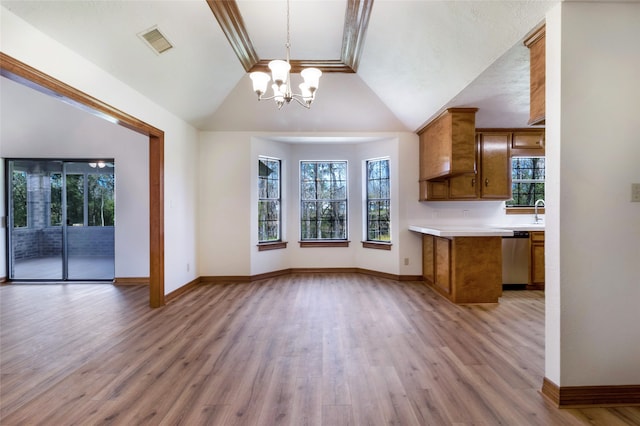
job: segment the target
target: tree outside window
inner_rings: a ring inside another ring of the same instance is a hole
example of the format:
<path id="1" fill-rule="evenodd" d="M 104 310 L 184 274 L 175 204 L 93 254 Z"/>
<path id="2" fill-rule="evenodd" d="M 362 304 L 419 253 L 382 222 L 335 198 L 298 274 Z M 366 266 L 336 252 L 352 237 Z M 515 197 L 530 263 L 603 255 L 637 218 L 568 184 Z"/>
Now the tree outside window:
<path id="1" fill-rule="evenodd" d="M 12 176 L 12 187 L 13 209 L 13 227 L 16 228 L 27 227 L 27 173 L 24 171 L 13 171 Z"/>
<path id="2" fill-rule="evenodd" d="M 88 174 L 88 226 L 115 226 L 115 202 L 114 198 L 115 186 L 115 179 L 113 174 Z"/>
<path id="3" fill-rule="evenodd" d="M 67 213 L 67 225 L 74 226 L 84 226 L 84 193 L 85 189 L 84 182 L 84 174 L 66 174 L 66 191 Z"/>
<path id="4" fill-rule="evenodd" d="M 301 203 L 301 240 L 347 240 L 347 161 L 302 161 L 300 165 Z"/>
<path id="5" fill-rule="evenodd" d="M 390 229 L 390 193 L 389 160 L 387 159 L 366 160 L 366 191 L 367 195 L 366 200 L 366 225 L 367 241 L 380 242 L 390 242 L 391 238 Z"/>
<path id="6" fill-rule="evenodd" d="M 63 182 L 61 173 L 51 173 L 50 176 L 50 226 L 62 226 L 62 182 Z"/>

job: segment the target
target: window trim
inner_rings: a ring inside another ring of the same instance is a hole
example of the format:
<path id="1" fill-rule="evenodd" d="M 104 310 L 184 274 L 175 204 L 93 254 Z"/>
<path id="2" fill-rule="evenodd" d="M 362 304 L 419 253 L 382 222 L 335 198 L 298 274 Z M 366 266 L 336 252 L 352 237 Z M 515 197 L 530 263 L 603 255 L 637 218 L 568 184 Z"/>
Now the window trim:
<path id="1" fill-rule="evenodd" d="M 349 160 L 300 160 L 298 170 L 299 206 L 299 215 L 298 219 L 299 229 L 299 243 L 300 247 L 348 247 L 350 242 L 349 239 Z M 323 238 L 302 239 L 302 210 L 303 201 L 335 201 L 342 202 L 343 200 L 323 200 L 325 199 L 305 200 L 302 199 L 302 163 L 345 163 L 345 196 L 344 201 L 345 205 L 345 238 Z"/>
<path id="2" fill-rule="evenodd" d="M 287 241 L 272 241 L 270 242 L 265 242 L 259 243 L 257 244 L 258 250 L 259 251 L 266 251 L 280 249 L 286 249 L 287 245 Z"/>
<path id="3" fill-rule="evenodd" d="M 389 156 L 383 156 L 364 160 L 364 164 L 363 183 L 364 187 L 363 224 L 364 231 L 363 248 L 373 248 L 377 249 L 390 250 L 392 242 L 391 215 L 391 162 Z M 389 175 L 387 179 L 389 187 L 389 198 L 374 199 L 377 200 L 387 200 L 389 204 L 389 218 L 388 222 L 389 230 L 389 241 L 379 240 L 375 240 L 369 239 L 369 219 L 368 214 L 369 192 L 369 179 L 368 166 L 370 162 L 378 162 L 381 161 L 386 161 L 387 163 Z"/>
<path id="4" fill-rule="evenodd" d="M 362 247 L 364 248 L 382 250 L 391 250 L 392 245 L 393 244 L 389 242 L 369 241 L 362 241 Z"/>
<path id="5" fill-rule="evenodd" d="M 283 240 L 283 223 L 282 218 L 283 210 L 282 191 L 283 161 L 279 158 L 263 155 L 258 155 L 258 168 L 257 181 L 260 182 L 260 172 L 259 170 L 261 158 L 270 161 L 277 161 L 279 166 L 278 191 L 278 197 L 277 199 L 279 207 L 278 224 L 278 233 L 279 239 L 275 240 L 266 240 L 262 241 L 260 240 L 259 219 L 259 213 L 258 216 L 258 251 L 265 251 L 286 248 L 287 242 Z M 257 195 L 257 204 L 259 209 L 260 200 L 274 200 L 272 199 L 262 199 L 260 196 L 259 186 L 258 188 Z"/>
<path id="6" fill-rule="evenodd" d="M 303 248 L 324 247 L 349 247 L 351 241 L 347 240 L 331 239 L 325 240 L 299 240 L 299 247 Z"/>
<path id="7" fill-rule="evenodd" d="M 505 214 L 534 214 L 535 206 L 510 206 L 506 204 L 513 199 L 513 185 L 515 180 L 512 178 L 512 198 L 505 201 L 505 210 Z M 545 186 L 545 195 L 546 193 L 546 160 L 545 156 L 537 155 L 512 155 L 509 159 L 509 170 L 511 175 L 513 173 L 512 169 L 513 165 L 513 159 L 520 158 L 545 159 L 545 178 L 542 182 Z M 517 182 L 524 182 L 528 181 L 531 183 L 540 182 L 539 180 L 527 179 L 522 179 Z M 539 214 L 544 214 L 544 208 L 539 208 L 538 211 Z"/>

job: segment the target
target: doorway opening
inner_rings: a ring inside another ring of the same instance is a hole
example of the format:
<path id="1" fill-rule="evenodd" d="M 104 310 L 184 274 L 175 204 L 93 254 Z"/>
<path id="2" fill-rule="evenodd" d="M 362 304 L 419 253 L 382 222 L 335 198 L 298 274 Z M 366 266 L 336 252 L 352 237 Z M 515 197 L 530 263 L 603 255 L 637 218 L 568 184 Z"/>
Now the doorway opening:
<path id="1" fill-rule="evenodd" d="M 115 274 L 115 165 L 113 159 L 79 160 L 9 159 L 6 163 L 6 185 L 8 218 L 7 229 L 9 279 L 21 281 L 113 281 Z"/>

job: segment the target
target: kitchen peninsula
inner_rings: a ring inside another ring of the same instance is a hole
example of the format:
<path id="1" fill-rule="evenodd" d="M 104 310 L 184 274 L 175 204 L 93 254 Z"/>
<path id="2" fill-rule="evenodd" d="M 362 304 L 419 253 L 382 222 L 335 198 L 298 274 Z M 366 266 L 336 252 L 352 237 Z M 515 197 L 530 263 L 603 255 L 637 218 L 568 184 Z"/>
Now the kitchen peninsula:
<path id="1" fill-rule="evenodd" d="M 512 230 L 491 227 L 443 225 L 425 226 L 410 225 L 409 230 L 422 234 L 423 264 L 423 277 L 426 283 L 454 303 L 497 303 L 502 293 L 502 237 L 514 235 Z"/>

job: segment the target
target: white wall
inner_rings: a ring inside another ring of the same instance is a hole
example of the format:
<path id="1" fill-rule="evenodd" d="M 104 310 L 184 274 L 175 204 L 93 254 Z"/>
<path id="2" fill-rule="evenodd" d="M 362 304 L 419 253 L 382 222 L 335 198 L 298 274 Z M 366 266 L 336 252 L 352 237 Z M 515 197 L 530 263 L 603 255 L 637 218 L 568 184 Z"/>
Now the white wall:
<path id="1" fill-rule="evenodd" d="M 558 185 L 548 198 L 547 242 L 547 333 L 546 376 L 560 386 L 640 384 L 640 328 L 636 326 L 640 321 L 640 203 L 631 203 L 631 182 L 640 182 L 640 144 L 638 140 L 640 50 L 637 45 L 640 35 L 640 3 L 584 3 L 564 2 L 549 14 L 547 36 L 547 146 L 555 146 L 547 155 L 549 180 Z"/>
<path id="2" fill-rule="evenodd" d="M 250 218 L 251 170 L 251 136 L 246 133 L 224 132 L 226 133 L 202 132 L 200 138 L 200 146 L 198 154 L 199 185 L 198 220 L 198 251 L 199 267 L 198 272 L 200 276 L 250 276 L 250 241 L 252 222 Z"/>
<path id="3" fill-rule="evenodd" d="M 334 134 L 279 134 L 240 132 L 202 132 L 200 136 L 199 161 L 200 178 L 198 231 L 199 276 L 250 276 L 291 268 L 357 267 L 397 275 L 421 275 L 421 236 L 408 230 L 410 224 L 441 223 L 481 224 L 528 223 L 533 219 L 530 215 L 504 216 L 504 203 L 492 201 L 472 202 L 418 202 L 418 136 L 412 133 Z M 349 236 L 351 243 L 349 248 L 299 248 L 299 235 L 299 160 L 348 160 L 350 181 L 349 192 Z M 362 168 L 363 160 L 386 156 L 390 158 L 392 182 L 392 249 L 387 251 L 362 248 L 363 231 L 362 212 L 363 205 Z M 289 243 L 286 249 L 258 252 L 257 244 L 257 161 L 260 154 L 282 159 L 283 191 L 283 239 Z"/>
<path id="4" fill-rule="evenodd" d="M 417 136 L 411 133 L 339 134 L 295 134 L 281 135 L 238 132 L 201 132 L 199 159 L 200 177 L 199 259 L 201 276 L 248 276 L 290 268 L 309 268 L 356 267 L 398 275 L 421 275 L 421 245 L 415 245 L 417 237 L 408 231 L 407 202 L 417 207 Z M 347 160 L 349 164 L 349 236 L 351 243 L 349 248 L 299 248 L 299 164 L 300 160 Z M 363 160 L 385 156 L 390 157 L 392 178 L 392 249 L 387 251 L 362 248 L 361 242 L 364 238 L 362 220 L 363 197 L 362 184 Z M 288 248 L 259 252 L 257 246 L 257 163 L 260 154 L 282 159 L 283 191 L 283 239 L 288 242 Z M 408 267 L 402 263 L 405 257 L 411 258 Z M 305 139 L 304 143 L 296 143 L 296 139 Z M 407 160 L 416 166 L 403 164 Z"/>
<path id="5" fill-rule="evenodd" d="M 125 128 L 111 123 L 29 88 L 2 77 L 0 81 L 0 121 L 4 124 L 0 129 L 0 137 L 3 142 L 0 148 L 0 157 L 8 158 L 103 159 L 111 158 L 115 159 L 116 191 L 115 268 L 115 277 L 149 277 L 149 251 L 148 138 Z"/>
<path id="6" fill-rule="evenodd" d="M 196 278 L 197 263 L 196 258 L 196 201 L 198 185 L 195 167 L 198 135 L 196 129 L 96 66 L 31 26 L 3 7 L 0 16 L 0 49 L 7 54 L 61 81 L 143 121 L 165 131 L 165 162 L 164 179 L 165 221 L 164 227 L 165 251 L 165 293 L 169 293 Z"/>

